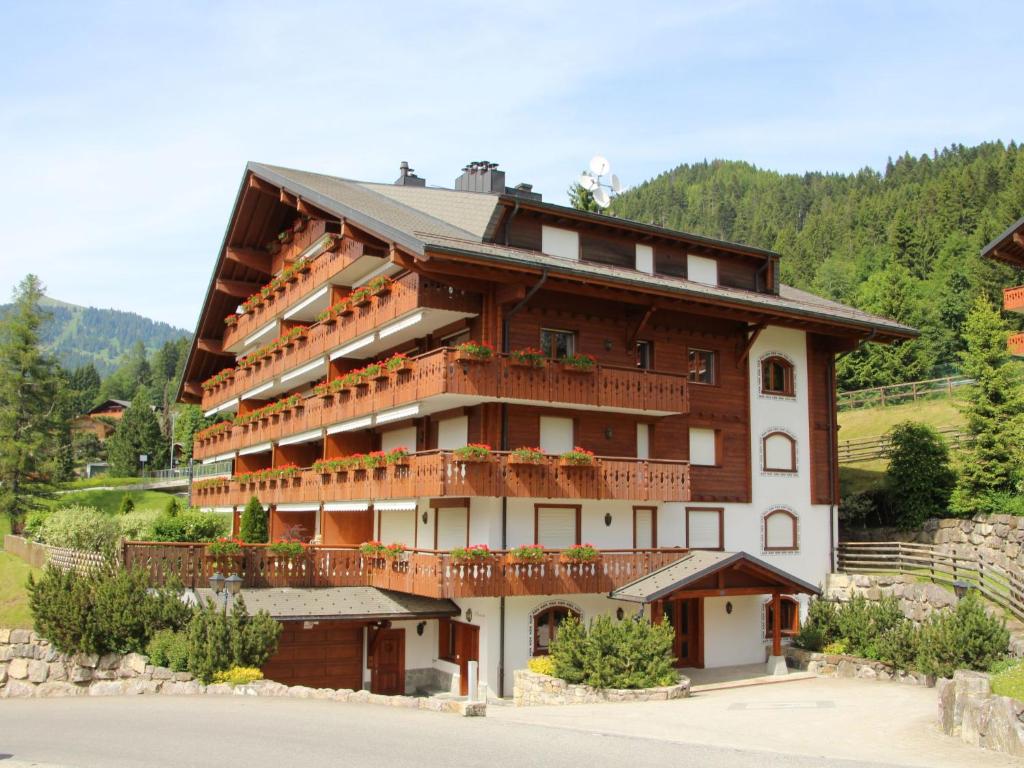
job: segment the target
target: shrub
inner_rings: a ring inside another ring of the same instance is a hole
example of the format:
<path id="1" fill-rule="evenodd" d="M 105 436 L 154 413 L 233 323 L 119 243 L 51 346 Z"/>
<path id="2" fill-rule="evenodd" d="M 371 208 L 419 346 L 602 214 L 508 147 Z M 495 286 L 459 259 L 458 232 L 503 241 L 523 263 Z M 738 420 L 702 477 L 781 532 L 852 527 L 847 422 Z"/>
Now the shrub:
<path id="1" fill-rule="evenodd" d="M 181 506 L 179 500 L 173 497 L 169 497 L 165 506 L 164 514 L 169 517 L 176 517 L 181 510 Z"/>
<path id="2" fill-rule="evenodd" d="M 195 511 L 188 511 L 172 516 L 163 513 L 154 520 L 152 529 L 153 541 L 197 542 L 208 542 L 225 535 L 227 531 L 227 520 L 212 514 Z"/>
<path id="3" fill-rule="evenodd" d="M 303 555 L 305 551 L 305 547 L 301 541 L 288 541 L 282 540 L 269 545 L 267 549 L 270 553 L 278 557 L 289 559 L 294 559 Z"/>
<path id="4" fill-rule="evenodd" d="M 252 667 L 233 667 L 229 670 L 216 673 L 213 679 L 215 683 L 226 683 L 233 686 L 247 684 L 258 680 L 262 680 L 265 677 L 260 669 Z"/>
<path id="5" fill-rule="evenodd" d="M 908 421 L 895 425 L 889 433 L 891 443 L 890 462 L 886 477 L 895 513 L 895 524 L 904 529 L 918 528 L 928 517 L 940 517 L 946 513 L 955 481 L 955 476 L 949 465 L 949 453 L 946 444 L 934 428 L 926 424 Z"/>
<path id="6" fill-rule="evenodd" d="M 988 614 L 982 601 L 974 591 L 970 591 L 958 604 L 954 611 L 934 613 L 929 622 L 922 627 L 920 633 L 920 648 L 917 659 L 917 666 L 922 672 L 940 677 L 951 677 L 956 669 L 986 670 L 1006 655 L 1009 642 L 1009 633 L 1003 620 Z"/>
<path id="7" fill-rule="evenodd" d="M 125 515 L 135 511 L 135 505 L 133 500 L 128 492 L 125 492 L 122 496 L 117 512 L 118 515 Z"/>
<path id="8" fill-rule="evenodd" d="M 153 634 L 146 647 L 146 653 L 149 657 L 152 664 L 169 668 L 177 672 L 187 671 L 188 667 L 188 655 L 189 651 L 186 633 L 167 629 L 163 629 Z"/>
<path id="9" fill-rule="evenodd" d="M 797 646 L 812 651 L 821 651 L 824 647 L 840 638 L 837 612 L 833 602 L 821 599 L 815 599 L 809 603 L 807 617 L 794 641 Z"/>
<path id="10" fill-rule="evenodd" d="M 241 516 L 239 531 L 239 537 L 243 542 L 252 543 L 266 543 L 269 537 L 268 526 L 268 516 L 258 498 L 254 494 L 246 505 Z"/>
<path id="11" fill-rule="evenodd" d="M 837 640 L 826 645 L 821 649 L 822 653 L 833 655 L 843 655 L 847 653 L 847 644 L 845 640 Z"/>
<path id="12" fill-rule="evenodd" d="M 529 659 L 527 663 L 528 668 L 533 672 L 538 674 L 550 676 L 555 676 L 555 664 L 553 659 L 549 656 L 537 656 Z"/>
<path id="13" fill-rule="evenodd" d="M 916 666 L 917 659 L 920 652 L 920 633 L 910 620 L 904 620 L 894 625 L 878 637 L 876 644 L 877 658 L 899 670 L 908 670 Z"/>
<path id="14" fill-rule="evenodd" d="M 29 603 L 37 633 L 51 641 L 57 650 L 68 653 L 142 652 L 153 634 L 160 629 L 183 629 L 192 611 L 180 598 L 181 584 L 172 579 L 162 588 L 152 588 L 147 574 L 139 569 L 102 568 L 88 575 L 79 575 L 72 571 L 64 572 L 50 566 L 37 581 L 30 576 L 28 585 Z"/>
<path id="15" fill-rule="evenodd" d="M 52 546 L 63 547 L 96 552 L 109 556 L 114 553 L 120 534 L 117 519 L 91 507 L 74 505 L 55 510 L 42 521 L 38 529 L 38 536 L 44 542 Z"/>
<path id="16" fill-rule="evenodd" d="M 117 519 L 121 538 L 135 541 L 152 539 L 153 533 L 153 526 L 159 513 L 151 510 L 147 511 L 137 511 L 126 514 Z"/>
<path id="17" fill-rule="evenodd" d="M 22 534 L 26 537 L 37 541 L 41 541 L 41 527 L 52 511 L 47 508 L 38 508 L 30 511 L 24 518 L 22 524 Z"/>
<path id="18" fill-rule="evenodd" d="M 600 616 L 593 620 L 588 631 L 575 617 L 561 623 L 550 647 L 553 666 L 557 676 L 570 682 L 580 682 L 598 688 L 627 688 L 631 689 L 670 685 L 677 681 L 679 675 L 675 671 L 673 650 L 674 630 L 665 622 L 655 625 L 645 621 L 615 621 L 609 616 Z"/>
<path id="19" fill-rule="evenodd" d="M 230 612 L 222 611 L 212 599 L 196 610 L 188 626 L 187 637 L 189 652 L 189 671 L 202 682 L 209 684 L 218 672 L 223 672 L 235 667 L 261 667 L 276 650 L 281 625 L 263 610 L 252 617 L 248 614 L 243 599 L 238 596 Z"/>
<path id="20" fill-rule="evenodd" d="M 843 524 L 852 528 L 860 528 L 879 527 L 894 524 L 895 518 L 891 496 L 887 488 L 876 488 L 855 493 L 843 494 L 839 509 L 839 517 Z"/>

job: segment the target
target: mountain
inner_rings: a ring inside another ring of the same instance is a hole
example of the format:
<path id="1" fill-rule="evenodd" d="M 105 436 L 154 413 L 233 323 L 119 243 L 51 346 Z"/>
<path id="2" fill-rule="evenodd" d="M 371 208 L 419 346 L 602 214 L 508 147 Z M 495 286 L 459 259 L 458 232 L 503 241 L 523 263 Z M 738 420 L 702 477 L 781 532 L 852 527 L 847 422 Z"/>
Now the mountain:
<path id="1" fill-rule="evenodd" d="M 118 310 L 79 306 L 47 297 L 43 302 L 51 316 L 42 329 L 42 338 L 45 348 L 55 356 L 65 368 L 70 369 L 91 362 L 104 378 L 114 371 L 120 357 L 129 351 L 140 340 L 148 352 L 154 352 L 166 342 L 190 336 L 188 331 L 132 313 Z M 9 310 L 10 305 L 2 305 L 0 309 L 0 317 Z"/>
<path id="2" fill-rule="evenodd" d="M 868 168 L 849 174 L 818 172 L 782 174 L 739 161 L 718 160 L 681 165 L 619 195 L 612 208 L 613 214 L 695 233 L 779 251 L 784 282 L 912 325 L 922 330 L 922 338 L 893 348 L 869 345 L 839 362 L 839 383 L 846 390 L 938 376 L 956 365 L 958 352 L 963 348 L 962 325 L 972 304 L 982 294 L 1001 305 L 1001 288 L 1024 283 L 1024 274 L 980 259 L 979 249 L 1024 213 L 1024 145 L 991 142 L 972 147 L 956 145 L 917 158 L 905 153 L 879 171 Z M 1014 327 L 1022 327 L 1024 315 L 1007 318 Z"/>

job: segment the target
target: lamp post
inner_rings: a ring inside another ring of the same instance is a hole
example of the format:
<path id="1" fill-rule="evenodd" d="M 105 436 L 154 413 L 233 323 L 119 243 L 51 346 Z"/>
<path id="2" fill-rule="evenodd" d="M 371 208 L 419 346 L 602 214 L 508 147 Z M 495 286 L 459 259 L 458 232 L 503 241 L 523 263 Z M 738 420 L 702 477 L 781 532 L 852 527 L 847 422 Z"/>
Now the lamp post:
<path id="1" fill-rule="evenodd" d="M 232 574 L 226 578 L 217 570 L 209 579 L 209 584 L 211 589 L 215 594 L 223 596 L 223 609 L 226 614 L 230 598 L 235 596 L 240 592 L 242 585 L 242 579 L 236 574 Z"/>
<path id="2" fill-rule="evenodd" d="M 971 588 L 971 584 L 967 581 L 958 579 L 953 582 L 954 591 L 958 600 L 964 598 L 967 593 Z"/>

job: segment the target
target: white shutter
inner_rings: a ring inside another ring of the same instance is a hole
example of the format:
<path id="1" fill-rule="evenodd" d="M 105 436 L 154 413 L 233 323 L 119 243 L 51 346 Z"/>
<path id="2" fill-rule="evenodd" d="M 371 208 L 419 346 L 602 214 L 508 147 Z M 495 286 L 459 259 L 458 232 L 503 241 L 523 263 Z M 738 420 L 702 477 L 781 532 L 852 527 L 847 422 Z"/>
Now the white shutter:
<path id="1" fill-rule="evenodd" d="M 653 510 L 646 508 L 635 509 L 634 515 L 635 525 L 635 548 L 642 549 L 653 548 Z"/>
<path id="2" fill-rule="evenodd" d="M 537 513 L 537 542 L 547 548 L 552 549 L 564 549 L 576 543 L 576 512 L 575 508 L 555 507 L 540 507 Z"/>
<path id="3" fill-rule="evenodd" d="M 637 423 L 636 428 L 637 440 L 636 455 L 638 459 L 648 459 L 650 456 L 650 445 L 649 447 L 650 438 L 649 425 L 645 423 Z"/>
<path id="4" fill-rule="evenodd" d="M 716 464 L 717 455 L 715 430 L 706 428 L 691 428 L 689 430 L 689 460 L 691 464 L 696 466 L 705 465 L 710 466 Z"/>
<path id="5" fill-rule="evenodd" d="M 636 244 L 635 249 L 635 268 L 640 271 L 653 274 L 654 270 L 654 254 L 653 247 L 648 245 Z"/>
<path id="6" fill-rule="evenodd" d="M 687 519 L 688 538 L 687 545 L 688 549 L 719 549 L 722 543 L 721 532 L 722 515 L 718 511 L 710 510 L 687 510 Z"/>
<path id="7" fill-rule="evenodd" d="M 542 225 L 542 252 L 549 255 L 574 260 L 579 260 L 580 246 L 579 235 L 576 231 Z"/>
<path id="8" fill-rule="evenodd" d="M 718 264 L 716 259 L 699 256 L 692 254 L 688 254 L 687 259 L 687 278 L 691 281 L 711 285 L 718 285 Z"/>
<path id="9" fill-rule="evenodd" d="M 468 416 L 452 418 L 438 421 L 438 450 L 452 450 L 468 445 Z"/>
<path id="10" fill-rule="evenodd" d="M 381 449 L 385 452 L 398 448 L 404 448 L 411 452 L 416 452 L 416 427 L 412 426 L 402 429 L 392 430 L 382 433 L 381 438 Z"/>
<path id="11" fill-rule="evenodd" d="M 400 543 L 411 549 L 415 542 L 415 530 L 416 510 L 379 510 L 379 539 L 383 544 Z"/>
<path id="12" fill-rule="evenodd" d="M 764 470 L 795 471 L 794 460 L 794 445 L 789 437 L 781 433 L 775 433 L 764 439 Z"/>
<path id="13" fill-rule="evenodd" d="M 574 449 L 573 436 L 573 422 L 572 418 L 556 417 L 540 417 L 540 449 L 546 453 L 557 455 Z"/>
<path id="14" fill-rule="evenodd" d="M 765 549 L 790 549 L 795 547 L 796 543 L 794 539 L 794 520 L 787 513 L 777 512 L 767 516 L 765 520 Z"/>
<path id="15" fill-rule="evenodd" d="M 465 547 L 467 543 L 467 509 L 463 507 L 457 508 L 442 508 L 436 510 L 437 518 L 437 541 L 434 548 L 445 552 L 457 547 Z"/>

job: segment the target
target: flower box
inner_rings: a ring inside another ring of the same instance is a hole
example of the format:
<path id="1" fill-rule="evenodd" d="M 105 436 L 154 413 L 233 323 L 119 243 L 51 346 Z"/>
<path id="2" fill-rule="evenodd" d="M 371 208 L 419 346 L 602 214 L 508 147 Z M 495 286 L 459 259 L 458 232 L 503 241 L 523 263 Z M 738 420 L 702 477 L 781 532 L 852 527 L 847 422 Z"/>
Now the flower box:
<path id="1" fill-rule="evenodd" d="M 559 466 L 566 468 L 583 469 L 593 469 L 597 466 L 595 462 L 586 463 L 564 458 L 559 458 Z"/>
<path id="2" fill-rule="evenodd" d="M 488 363 L 494 358 L 491 356 L 482 356 L 467 351 L 457 350 L 455 354 L 455 360 L 459 362 Z"/>

